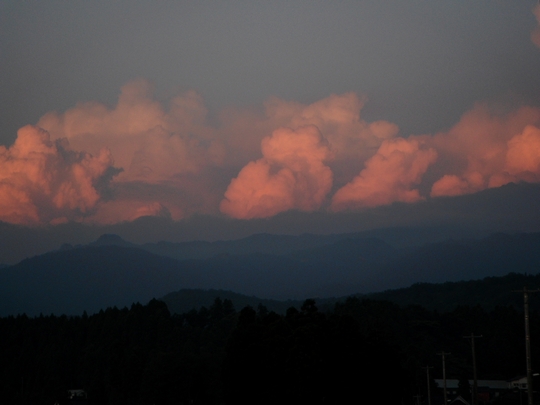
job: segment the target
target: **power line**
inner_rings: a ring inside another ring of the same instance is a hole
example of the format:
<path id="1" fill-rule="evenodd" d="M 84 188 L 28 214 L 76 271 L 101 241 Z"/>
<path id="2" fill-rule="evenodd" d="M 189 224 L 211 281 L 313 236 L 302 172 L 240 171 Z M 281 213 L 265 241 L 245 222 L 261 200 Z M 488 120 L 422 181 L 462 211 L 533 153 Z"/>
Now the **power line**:
<path id="1" fill-rule="evenodd" d="M 434 367 L 427 366 L 422 368 L 426 369 L 427 375 L 427 389 L 428 405 L 431 405 L 431 401 L 430 386 L 430 371 L 428 371 Z"/>
<path id="2" fill-rule="evenodd" d="M 476 363 L 475 346 L 475 338 L 480 338 L 484 337 L 482 335 L 476 336 L 475 336 L 472 332 L 470 336 L 464 336 L 463 338 L 472 340 L 471 341 L 472 352 L 473 364 L 473 391 L 472 395 L 473 399 L 473 404 L 476 405 L 478 404 L 477 396 L 478 392 L 477 373 Z"/>
<path id="3" fill-rule="evenodd" d="M 523 293 L 524 299 L 524 306 L 525 328 L 526 355 L 527 375 L 528 405 L 533 405 L 532 375 L 531 352 L 530 339 L 529 316 L 529 294 L 532 293 L 540 292 L 540 289 L 534 290 L 530 290 L 524 286 L 522 291 L 516 290 L 512 290 L 515 292 Z"/>
<path id="4" fill-rule="evenodd" d="M 445 353 L 443 350 L 441 353 L 437 353 L 437 355 L 441 355 L 442 357 L 443 380 L 443 384 L 444 400 L 445 405 L 448 403 L 447 396 L 446 377 L 446 376 L 445 356 L 448 355 L 452 354 L 450 353 Z"/>

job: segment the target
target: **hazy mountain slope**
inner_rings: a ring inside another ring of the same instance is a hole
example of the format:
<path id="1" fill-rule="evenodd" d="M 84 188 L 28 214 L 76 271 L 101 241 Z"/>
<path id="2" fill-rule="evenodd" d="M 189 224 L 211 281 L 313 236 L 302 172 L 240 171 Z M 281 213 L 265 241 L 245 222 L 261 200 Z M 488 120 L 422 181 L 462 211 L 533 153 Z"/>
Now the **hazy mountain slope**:
<path id="1" fill-rule="evenodd" d="M 189 259 L 205 259 L 220 254 L 243 255 L 254 253 L 260 253 L 278 255 L 286 255 L 305 250 L 314 250 L 346 240 L 355 239 L 377 239 L 397 248 L 421 246 L 429 242 L 441 242 L 450 238 L 477 237 L 484 237 L 490 234 L 483 231 L 474 231 L 464 228 L 456 228 L 448 226 L 432 227 L 401 227 L 385 228 L 360 232 L 325 235 L 321 234 L 281 235 L 261 233 L 235 240 L 209 242 L 205 241 L 180 242 L 176 243 L 163 241 L 156 243 L 146 243 L 138 246 L 153 253 L 182 260 Z M 121 245 L 134 245 L 124 241 L 116 235 L 104 235 L 94 243 Z"/>
<path id="2" fill-rule="evenodd" d="M 536 273 L 540 271 L 540 233 L 510 235 L 506 234 L 495 234 L 479 240 L 451 240 L 439 243 L 425 245 L 421 247 L 402 250 L 398 258 L 383 267 L 382 272 L 389 288 L 397 288 L 404 287 L 416 282 L 443 283 L 441 282 L 478 279 L 490 276 L 501 276 L 511 272 L 524 273 Z"/>
<path id="3" fill-rule="evenodd" d="M 59 314 L 80 314 L 84 311 L 95 312 L 108 306 L 116 306 L 121 307 L 136 302 L 146 302 L 154 297 L 160 297 L 175 288 L 182 288 L 187 273 L 178 271 L 178 263 L 172 259 L 154 255 L 139 249 L 111 246 L 89 247 L 49 253 L 26 260 L 14 266 L 0 269 L 0 315 L 24 313 L 31 315 L 52 313 Z"/>
<path id="4" fill-rule="evenodd" d="M 304 262 L 291 257 L 257 253 L 243 256 L 217 255 L 207 260 L 190 260 L 178 261 L 171 258 L 155 255 L 141 249 L 122 246 L 109 245 L 79 247 L 52 252 L 23 261 L 16 265 L 0 269 L 0 315 L 24 313 L 31 315 L 54 313 L 79 314 L 83 311 L 94 312 L 109 306 L 125 306 L 137 301 L 144 302 L 182 288 L 223 289 L 264 298 L 283 299 L 300 299 L 316 296 L 318 292 L 339 295 L 351 294 L 358 290 L 351 289 L 352 281 L 361 280 L 363 273 L 359 270 L 370 271 L 368 263 L 351 273 L 347 266 L 330 268 L 322 263 L 311 261 Z"/>
<path id="5" fill-rule="evenodd" d="M 279 214 L 274 217 L 247 221 L 209 215 L 196 215 L 177 221 L 159 217 L 143 217 L 134 221 L 104 226 L 96 226 L 70 222 L 53 226 L 27 227 L 0 222 L 0 263 L 12 265 L 24 259 L 56 249 L 66 243 L 74 245 L 87 244 L 104 234 L 116 234 L 129 241 L 141 244 L 153 241 L 187 242 L 196 240 L 209 241 L 241 239 L 256 233 L 278 234 L 332 234 L 359 233 L 364 237 L 379 238 L 397 248 L 404 246 L 418 246 L 425 243 L 466 237 L 479 238 L 493 232 L 540 232 L 540 217 L 538 207 L 540 199 L 540 184 L 528 183 L 510 184 L 501 187 L 488 189 L 477 193 L 454 197 L 431 198 L 418 204 L 397 203 L 368 210 L 338 213 L 322 212 L 309 213 L 290 211 Z"/>
<path id="6" fill-rule="evenodd" d="M 540 268 L 540 233 L 510 235 L 498 234 L 479 240 L 450 241 L 428 245 L 418 248 L 396 249 L 381 240 L 361 238 L 341 235 L 332 243 L 282 254 L 255 253 L 240 255 L 222 253 L 203 260 L 178 260 L 153 254 L 110 235 L 103 237 L 92 246 L 68 248 L 27 259 L 16 265 L 0 269 L 0 316 L 25 312 L 29 314 L 50 313 L 80 314 L 84 310 L 91 312 L 110 306 L 125 306 L 137 301 L 144 303 L 154 297 L 163 297 L 168 293 L 182 289 L 220 289 L 260 298 L 278 300 L 335 297 L 406 287 L 414 283 L 470 280 L 513 272 L 524 273 L 537 273 Z M 258 235 L 263 240 L 275 240 L 275 246 L 282 246 L 276 238 Z M 305 246 L 301 236 L 299 241 L 292 240 L 288 245 Z M 435 292 L 431 300 L 438 299 Z"/>
<path id="7" fill-rule="evenodd" d="M 440 311 L 452 311 L 458 306 L 472 306 L 481 305 L 485 310 L 490 310 L 498 306 L 513 306 L 521 311 L 523 307 L 523 288 L 527 287 L 530 291 L 540 288 L 540 274 L 532 275 L 512 273 L 499 277 L 489 277 L 479 280 L 440 283 L 442 284 L 418 283 L 406 288 L 385 291 L 366 295 L 368 298 L 391 301 L 402 306 L 413 305 L 419 305 L 425 308 Z M 530 309 L 540 310 L 540 294 L 530 294 Z"/>
<path id="8" fill-rule="evenodd" d="M 346 239 L 357 237 L 361 234 L 341 234 L 323 235 L 305 234 L 297 236 L 288 235 L 256 234 L 251 236 L 237 240 L 209 242 L 199 241 L 176 243 L 165 242 L 151 243 L 147 243 L 139 246 L 142 248 L 153 253 L 171 257 L 182 260 L 187 259 L 206 259 L 218 255 L 226 254 L 233 255 L 247 255 L 255 253 L 274 255 L 287 255 L 293 252 L 315 248 L 333 244 Z"/>

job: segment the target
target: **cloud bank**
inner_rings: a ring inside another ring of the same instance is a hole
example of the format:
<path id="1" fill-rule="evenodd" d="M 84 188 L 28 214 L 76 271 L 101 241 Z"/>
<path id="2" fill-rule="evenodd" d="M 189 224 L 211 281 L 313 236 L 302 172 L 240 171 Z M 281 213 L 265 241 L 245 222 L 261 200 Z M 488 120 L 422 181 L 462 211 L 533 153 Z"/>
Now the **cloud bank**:
<path id="1" fill-rule="evenodd" d="M 259 108 L 226 108 L 211 118 L 201 96 L 192 90 L 164 102 L 156 100 L 151 84 L 142 79 L 123 86 L 116 105 L 111 107 L 95 102 L 81 103 L 63 113 L 51 112 L 43 116 L 36 125 L 21 128 L 12 147 L 0 147 L 0 220 L 18 224 L 40 224 L 73 221 L 107 224 L 133 220 L 143 216 L 160 216 L 178 220 L 197 213 L 223 215 L 241 219 L 266 218 L 288 210 L 312 211 L 321 210 L 339 211 L 364 209 L 397 202 L 414 203 L 424 199 L 462 195 L 514 182 L 540 182 L 540 109 L 524 106 L 509 112 L 501 112 L 484 104 L 475 105 L 449 130 L 434 134 L 413 135 L 401 134 L 396 124 L 386 121 L 367 122 L 360 116 L 367 99 L 353 93 L 333 95 L 310 104 L 271 98 Z"/>
<path id="2" fill-rule="evenodd" d="M 84 217 L 84 221 L 107 223 L 132 220 L 145 215 L 167 216 L 179 220 L 194 213 L 217 214 L 221 212 L 236 218 L 268 217 L 290 209 L 313 211 L 325 205 L 335 178 L 342 182 L 348 181 L 361 169 L 363 162 L 376 151 L 384 140 L 396 137 L 398 126 L 387 121 L 365 122 L 360 114 L 366 100 L 353 93 L 334 95 L 308 105 L 271 97 L 261 108 L 227 108 L 211 119 L 201 96 L 192 90 L 163 103 L 154 98 L 152 85 L 143 79 L 126 84 L 122 89 L 117 104 L 112 108 L 96 102 L 81 103 L 63 113 L 51 112 L 42 117 L 36 125 L 50 132 L 52 139 L 66 139 L 77 149 L 95 153 L 105 146 L 109 149 L 116 165 L 123 170 L 111 182 L 112 198 L 100 201 L 93 215 Z"/>

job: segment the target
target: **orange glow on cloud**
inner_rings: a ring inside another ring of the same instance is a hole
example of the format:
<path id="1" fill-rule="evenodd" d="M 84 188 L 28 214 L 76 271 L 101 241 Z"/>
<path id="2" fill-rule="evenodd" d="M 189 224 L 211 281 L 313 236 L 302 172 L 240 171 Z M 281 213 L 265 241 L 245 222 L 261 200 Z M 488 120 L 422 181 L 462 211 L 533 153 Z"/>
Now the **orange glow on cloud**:
<path id="1" fill-rule="evenodd" d="M 319 208 L 332 186 L 332 172 L 329 167 L 324 165 L 324 161 L 330 158 L 330 153 L 327 143 L 315 126 L 307 126 L 293 130 L 286 128 L 281 128 L 275 131 L 272 136 L 263 139 L 261 147 L 263 158 L 248 164 L 240 172 L 237 178 L 232 180 L 220 205 L 221 211 L 235 218 L 245 219 L 270 217 L 280 212 L 292 209 L 299 209 L 305 211 L 312 211 Z"/>
<path id="2" fill-rule="evenodd" d="M 456 196 L 519 181 L 540 182 L 540 108 L 522 107 L 505 114 L 496 114 L 486 106 L 479 104 L 462 116 L 459 122 L 447 131 L 431 135 L 403 137 L 395 124 L 386 121 L 366 122 L 360 114 L 366 100 L 352 93 L 333 95 L 310 104 L 271 98 L 260 108 L 226 108 L 211 123 L 201 96 L 191 90 L 165 103 L 155 101 L 150 83 L 140 79 L 123 87 L 116 106 L 111 108 L 99 103 L 81 103 L 63 113 L 52 112 L 43 116 L 36 126 L 20 128 L 15 144 L 9 148 L 0 146 L 0 220 L 20 224 L 60 223 L 74 221 L 107 224 L 133 220 L 142 216 L 161 216 L 179 220 L 195 213 L 214 214 L 221 212 L 232 217 L 245 219 L 269 217 L 288 210 L 316 211 L 328 207 L 333 211 L 360 209 L 399 202 L 413 203 L 428 197 L 421 190 L 431 190 L 429 197 Z"/>
<path id="3" fill-rule="evenodd" d="M 115 173 L 110 152 L 103 148 L 96 156 L 71 150 L 68 143 L 64 140 L 51 141 L 49 133 L 40 128 L 28 125 L 20 129 L 15 143 L 9 148 L 0 145 L 0 219 L 7 222 L 27 224 L 36 223 L 60 223 L 72 219 L 77 219 L 89 214 L 96 206 L 101 197 L 98 184 Z"/>
<path id="4" fill-rule="evenodd" d="M 266 114 L 274 120 L 281 126 L 296 128 L 307 125 L 315 125 L 329 142 L 333 151 L 338 159 L 346 159 L 351 158 L 364 160 L 372 155 L 379 147 L 384 140 L 395 137 L 399 130 L 397 125 L 386 121 L 378 121 L 369 123 L 361 119 L 360 112 L 366 102 L 353 93 L 347 93 L 342 95 L 333 95 L 307 106 L 294 102 L 287 102 L 274 98 L 266 102 Z"/>
<path id="5" fill-rule="evenodd" d="M 533 168 L 534 162 L 540 157 L 535 132 L 538 128 L 534 127 L 540 122 L 540 110 L 527 107 L 523 107 L 512 113 L 503 116 L 493 115 L 485 106 L 479 105 L 463 116 L 459 123 L 452 128 L 448 132 L 435 135 L 429 142 L 438 152 L 442 160 L 446 162 L 445 174 L 432 185 L 431 196 L 452 196 L 476 192 L 488 188 L 501 186 L 510 182 L 529 181 L 539 174 L 538 167 Z"/>
<path id="6" fill-rule="evenodd" d="M 391 140 L 384 141 L 377 153 L 366 162 L 364 170 L 349 183 L 336 192 L 332 200 L 332 209 L 336 211 L 344 209 L 371 207 L 388 204 L 398 201 L 410 203 L 422 200 L 418 190 L 411 187 L 420 183 L 422 176 L 430 165 L 437 159 L 437 154 L 433 148 L 426 148 L 417 139 L 396 138 Z"/>
<path id="7" fill-rule="evenodd" d="M 521 133 L 511 138 L 508 142 L 508 149 L 506 154 L 505 171 L 517 179 L 531 181 L 540 181 L 540 129 L 529 124 Z"/>
<path id="8" fill-rule="evenodd" d="M 236 190 L 231 186 L 227 187 L 230 180 L 247 162 L 252 161 L 251 170 L 268 170 L 268 188 L 273 181 L 283 187 L 288 173 L 293 179 L 292 191 L 280 191 L 279 196 L 288 195 L 292 200 L 277 203 L 276 207 L 264 212 L 279 212 L 292 208 L 312 210 L 321 206 L 329 190 L 321 185 L 302 185 L 305 172 L 291 167 L 289 162 L 279 162 L 276 156 L 277 150 L 264 152 L 264 161 L 259 161 L 261 142 L 267 150 L 281 137 L 273 133 L 280 128 L 297 129 L 314 125 L 325 138 L 326 146 L 335 158 L 335 166 L 322 170 L 321 184 L 333 184 L 326 174 L 348 180 L 357 173 L 364 161 L 372 155 L 384 140 L 394 137 L 398 131 L 397 125 L 384 121 L 368 123 L 359 116 L 365 101 L 353 93 L 332 96 L 308 105 L 272 98 L 265 103 L 263 110 L 227 108 L 220 113 L 218 124 L 210 124 L 207 118 L 207 110 L 200 95 L 192 91 L 173 98 L 167 106 L 153 99 L 153 87 L 143 79 L 128 84 L 123 87 L 116 106 L 110 108 L 99 103 L 81 103 L 61 114 L 54 112 L 46 114 L 37 124 L 48 131 L 53 139 L 67 138 L 73 147 L 95 153 L 104 146 L 110 149 L 116 165 L 124 170 L 113 179 L 114 200 L 100 203 L 98 210 L 89 220 L 106 223 L 130 220 L 142 213 L 161 215 L 166 211 L 175 221 L 194 213 L 215 213 L 228 203 L 220 203 L 226 190 Z M 299 195 L 302 188 L 315 187 L 324 191 L 322 198 L 317 192 L 307 191 L 309 202 Z M 216 171 L 231 174 L 228 179 L 217 180 Z M 273 169 L 281 165 L 283 169 L 276 178 Z M 154 210 L 146 208 L 159 203 L 162 209 Z M 245 169 L 240 177 L 247 182 Z M 317 170 L 313 159 L 311 170 Z M 309 161 L 306 155 L 298 160 Z"/>
<path id="9" fill-rule="evenodd" d="M 163 103 L 155 99 L 152 84 L 142 79 L 123 85 L 115 107 L 93 102 L 80 103 L 66 111 L 46 113 L 35 125 L 21 128 L 12 147 L 0 146 L 0 221 L 21 224 L 56 224 L 72 221 L 107 224 L 133 220 L 145 216 L 159 216 L 179 220 L 195 213 L 218 214 L 244 219 L 269 217 L 288 210 L 314 211 L 328 208 L 333 211 L 360 209 L 399 202 L 413 203 L 424 199 L 468 194 L 514 182 L 540 182 L 540 108 L 523 106 L 502 115 L 479 103 L 469 111 L 449 130 L 420 136 L 400 134 L 397 124 L 386 121 L 367 122 L 360 116 L 367 99 L 354 93 L 334 94 L 310 104 L 270 97 L 260 108 L 226 108 L 210 119 L 202 95 L 190 90 Z M 531 34 L 531 41 L 540 48 L 540 3 L 533 10 L 537 23 Z"/>
<path id="10" fill-rule="evenodd" d="M 212 134 L 212 130 L 206 124 L 207 111 L 200 96 L 192 91 L 171 100 L 168 112 L 158 101 L 152 99 L 152 86 L 144 80 L 138 80 L 127 84 L 123 87 L 116 107 L 112 110 L 99 103 L 82 103 L 62 114 L 52 113 L 47 114 L 40 119 L 37 125 L 49 131 L 54 138 L 67 138 L 73 146 L 85 150 L 94 151 L 105 145 L 110 149 L 115 159 L 116 164 L 125 170 L 117 180 L 126 181 L 139 181 L 158 183 L 169 180 L 178 174 L 195 173 L 202 167 L 219 163 L 223 156 L 223 151 L 219 143 Z"/>
<path id="11" fill-rule="evenodd" d="M 245 165 L 246 157 L 251 161 L 259 152 L 262 139 L 268 136 L 275 130 L 281 127 L 285 127 L 293 129 L 314 124 L 324 136 L 331 146 L 333 153 L 341 160 L 354 159 L 364 160 L 373 154 L 378 148 L 383 140 L 394 137 L 398 132 L 397 125 L 385 121 L 367 122 L 361 118 L 360 112 L 366 102 L 353 93 L 347 93 L 342 95 L 333 95 L 308 105 L 292 101 L 286 101 L 273 97 L 264 103 L 264 110 L 260 112 L 253 110 L 239 110 L 230 108 L 223 111 L 221 117 L 222 125 L 219 130 L 222 139 L 226 139 L 228 155 L 239 159 L 241 165 Z"/>

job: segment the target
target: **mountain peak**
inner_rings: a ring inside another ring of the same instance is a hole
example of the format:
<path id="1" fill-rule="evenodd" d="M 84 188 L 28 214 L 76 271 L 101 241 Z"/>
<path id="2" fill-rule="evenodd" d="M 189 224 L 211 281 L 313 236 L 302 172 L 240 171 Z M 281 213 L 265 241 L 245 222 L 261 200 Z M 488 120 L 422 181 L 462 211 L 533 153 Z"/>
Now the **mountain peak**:
<path id="1" fill-rule="evenodd" d="M 119 246 L 133 246 L 133 244 L 122 239 L 119 235 L 113 234 L 102 234 L 96 241 L 91 243 L 90 245 L 95 246 L 108 246 L 112 245 Z"/>

